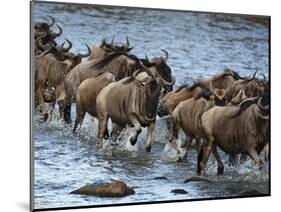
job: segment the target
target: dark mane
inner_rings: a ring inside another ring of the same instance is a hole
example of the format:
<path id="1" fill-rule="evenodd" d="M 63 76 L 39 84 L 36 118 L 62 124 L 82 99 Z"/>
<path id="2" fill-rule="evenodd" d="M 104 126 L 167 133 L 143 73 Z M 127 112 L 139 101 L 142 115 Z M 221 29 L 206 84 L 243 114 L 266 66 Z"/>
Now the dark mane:
<path id="1" fill-rule="evenodd" d="M 107 65 L 114 59 L 124 54 L 118 53 L 113 53 L 111 54 L 106 57 L 99 60 L 98 62 L 91 66 L 91 68 L 96 69 L 102 70 L 100 69 L 102 69 Z"/>
<path id="2" fill-rule="evenodd" d="M 241 77 L 237 72 L 227 68 L 223 70 L 225 71 L 224 72 L 218 76 L 217 77 L 232 76 L 235 80 L 242 79 L 246 79 L 245 77 Z"/>
<path id="3" fill-rule="evenodd" d="M 200 84 L 195 87 L 198 87 L 199 86 L 202 90 L 198 93 L 193 96 L 194 101 L 195 100 L 199 100 L 197 99 L 203 98 L 207 100 L 209 100 L 209 98 L 212 94 L 213 95 L 212 91 L 206 86 L 202 84 Z"/>
<path id="4" fill-rule="evenodd" d="M 239 104 L 239 109 L 236 113 L 231 116 L 231 118 L 234 118 L 240 115 L 249 107 L 254 104 L 257 104 L 259 98 L 257 97 L 253 98 L 249 98 L 243 101 Z"/>
<path id="5" fill-rule="evenodd" d="M 192 91 L 198 87 L 202 88 L 204 91 L 204 89 L 208 89 L 208 87 L 200 81 L 198 80 L 196 81 L 191 82 L 193 83 L 185 83 L 181 85 L 175 90 L 176 93 L 182 90 L 182 89 L 186 89 L 188 91 Z"/>
<path id="6" fill-rule="evenodd" d="M 175 91 L 175 93 L 176 93 L 180 91 L 185 88 L 187 88 L 191 85 L 188 83 L 183 83 L 185 84 L 181 84 Z"/>

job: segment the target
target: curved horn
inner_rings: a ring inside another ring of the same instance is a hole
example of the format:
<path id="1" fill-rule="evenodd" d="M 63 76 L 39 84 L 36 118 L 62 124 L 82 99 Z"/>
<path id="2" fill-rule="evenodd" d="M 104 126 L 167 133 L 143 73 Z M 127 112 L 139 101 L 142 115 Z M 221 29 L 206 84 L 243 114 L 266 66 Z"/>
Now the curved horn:
<path id="1" fill-rule="evenodd" d="M 258 70 L 256 70 L 251 78 L 251 79 L 255 79 L 256 77 L 256 73 L 257 75 Z"/>
<path id="2" fill-rule="evenodd" d="M 163 51 L 165 55 L 165 61 L 167 61 L 169 57 L 169 55 L 167 51 L 163 49 L 161 49 L 162 53 Z"/>
<path id="3" fill-rule="evenodd" d="M 126 46 L 129 47 L 130 45 L 130 44 L 127 34 L 126 36 Z"/>
<path id="4" fill-rule="evenodd" d="M 59 30 L 59 32 L 57 33 L 52 33 L 53 38 L 55 38 L 61 35 L 63 32 L 62 28 L 57 24 L 56 25 Z"/>
<path id="5" fill-rule="evenodd" d="M 72 44 L 68 39 L 64 39 L 67 41 L 68 45 L 69 46 L 65 48 L 62 46 L 66 43 L 64 42 L 61 46 L 61 51 L 66 52 L 67 52 L 72 48 Z"/>
<path id="6" fill-rule="evenodd" d="M 260 97 L 257 103 L 258 107 L 263 110 L 269 110 L 269 105 L 263 106 L 262 107 L 261 101 L 263 97 Z"/>
<path id="7" fill-rule="evenodd" d="M 141 72 L 143 71 L 140 69 L 136 71 L 132 74 L 132 78 L 135 79 L 136 76 Z"/>
<path id="8" fill-rule="evenodd" d="M 129 47 L 131 48 L 127 48 L 126 51 L 127 52 L 131 51 L 134 47 Z"/>
<path id="9" fill-rule="evenodd" d="M 83 58 L 86 57 L 87 57 L 91 54 L 91 50 L 89 46 L 85 43 L 86 46 L 88 50 L 88 53 L 84 54 L 79 53 L 78 55 Z"/>
<path id="10" fill-rule="evenodd" d="M 162 82 L 166 85 L 169 86 L 170 86 L 174 85 L 175 81 L 175 77 L 173 75 L 172 77 L 172 81 L 170 82 L 168 82 L 161 77 Z"/>
<path id="11" fill-rule="evenodd" d="M 111 43 L 111 46 L 114 46 L 115 35 L 113 35 Z"/>
<path id="12" fill-rule="evenodd" d="M 152 71 L 146 67 L 144 65 L 142 62 L 143 61 L 139 61 L 141 68 L 149 75 L 153 77 L 155 77 Z"/>
<path id="13" fill-rule="evenodd" d="M 55 24 L 55 20 L 52 16 L 48 15 L 45 17 L 49 17 L 47 18 L 51 19 L 51 23 L 47 25 L 49 25 L 49 27 L 50 27 L 54 25 Z"/>
<path id="14" fill-rule="evenodd" d="M 61 44 L 60 48 L 63 48 L 64 44 L 65 46 L 65 41 Z"/>

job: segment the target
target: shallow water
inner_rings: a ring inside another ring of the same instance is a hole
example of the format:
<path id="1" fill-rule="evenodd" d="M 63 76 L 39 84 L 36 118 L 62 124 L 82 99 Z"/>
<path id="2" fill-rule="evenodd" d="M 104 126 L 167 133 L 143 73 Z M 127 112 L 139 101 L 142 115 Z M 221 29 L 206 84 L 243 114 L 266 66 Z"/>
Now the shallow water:
<path id="1" fill-rule="evenodd" d="M 97 122 L 86 115 L 80 137 L 73 137 L 71 128 L 63 125 L 58 118 L 57 107 L 53 119 L 49 124 L 40 122 L 40 114 L 36 111 L 34 116 L 35 194 L 35 208 L 42 208 L 141 202 L 212 197 L 238 196 L 246 191 L 256 190 L 262 193 L 268 193 L 268 163 L 261 169 L 253 166 L 249 158 L 244 164 L 234 167 L 229 166 L 225 154 L 220 152 L 225 165 L 225 174 L 221 177 L 216 176 L 216 165 L 210 157 L 206 177 L 212 182 L 208 183 L 201 182 L 183 183 L 185 179 L 196 175 L 196 155 L 193 149 L 188 153 L 188 160 L 181 163 L 175 163 L 175 151 L 166 143 L 169 136 L 165 119 L 158 119 L 153 141 L 151 153 L 145 153 L 143 145 L 145 138 L 145 129 L 140 136 L 137 145 L 133 147 L 127 142 L 134 131 L 127 128 L 119 141 L 106 140 L 103 150 L 97 150 L 93 144 L 96 139 Z M 73 42 L 73 52 L 82 52 L 86 50 L 82 43 L 87 43 L 91 46 L 95 45 L 106 37 L 109 42 L 114 34 L 118 42 L 125 43 L 125 34 L 129 36 L 131 44 L 134 48 L 132 53 L 143 58 L 146 52 L 150 58 L 161 55 L 161 48 L 168 50 L 170 56 L 168 62 L 176 78 L 177 85 L 190 80 L 209 77 L 218 71 L 227 67 L 236 71 L 243 76 L 251 76 L 256 69 L 268 76 L 268 26 L 264 21 L 234 16 L 165 11 L 147 10 L 129 10 L 118 8 L 68 7 L 61 4 L 49 4 L 35 3 L 35 21 L 41 21 L 45 15 L 51 14 L 63 29 L 64 33 L 58 40 L 60 44 L 66 37 Z M 136 194 L 122 198 L 101 198 L 89 196 L 68 194 L 72 191 L 88 183 L 110 181 L 110 179 L 120 179 L 135 188 Z M 184 195 L 176 195 L 169 192 L 176 188 L 184 189 L 189 193 Z M 152 178 L 166 176 L 167 180 L 156 180 Z M 75 118 L 75 104 L 72 110 L 73 121 Z"/>

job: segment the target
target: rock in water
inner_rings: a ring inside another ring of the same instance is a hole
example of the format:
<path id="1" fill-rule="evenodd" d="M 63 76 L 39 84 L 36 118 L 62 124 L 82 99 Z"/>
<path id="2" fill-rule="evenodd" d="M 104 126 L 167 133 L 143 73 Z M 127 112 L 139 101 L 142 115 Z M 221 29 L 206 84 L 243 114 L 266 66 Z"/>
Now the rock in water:
<path id="1" fill-rule="evenodd" d="M 78 189 L 71 192 L 70 194 L 75 194 L 92 195 L 102 197 L 122 197 L 130 195 L 135 194 L 135 192 L 132 188 L 128 187 L 125 183 L 121 181 L 114 180 L 110 183 L 97 184 L 93 185 L 93 184 L 86 185 Z"/>
<path id="2" fill-rule="evenodd" d="M 168 178 L 164 176 L 161 176 L 153 178 L 155 180 L 168 180 Z"/>
<path id="3" fill-rule="evenodd" d="M 192 177 L 185 180 L 184 183 L 195 182 L 211 182 L 211 181 L 205 178 L 194 176 L 196 177 Z"/>
<path id="4" fill-rule="evenodd" d="M 169 193 L 180 194 L 188 194 L 188 192 L 186 190 L 182 189 L 175 189 L 173 190 Z"/>

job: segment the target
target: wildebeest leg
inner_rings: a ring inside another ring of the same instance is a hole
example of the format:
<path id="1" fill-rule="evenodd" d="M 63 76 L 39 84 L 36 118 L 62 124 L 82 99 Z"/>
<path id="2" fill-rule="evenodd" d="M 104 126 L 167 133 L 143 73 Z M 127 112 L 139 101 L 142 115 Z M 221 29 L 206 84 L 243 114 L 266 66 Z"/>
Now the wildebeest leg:
<path id="1" fill-rule="evenodd" d="M 62 120 L 64 120 L 64 100 L 61 100 L 56 103 L 58 103 L 60 118 Z"/>
<path id="2" fill-rule="evenodd" d="M 113 126 L 111 134 L 112 140 L 114 140 L 115 141 L 119 136 L 123 129 L 124 128 L 115 123 L 113 123 Z"/>
<path id="3" fill-rule="evenodd" d="M 267 143 L 264 148 L 263 151 L 264 149 L 264 160 L 267 161 L 269 160 L 269 143 Z"/>
<path id="4" fill-rule="evenodd" d="M 183 148 L 187 149 L 186 150 L 185 154 L 183 155 L 183 159 L 187 159 L 187 153 L 190 146 L 193 138 L 186 135 L 186 139 L 183 146 L 181 147 Z"/>
<path id="5" fill-rule="evenodd" d="M 151 122 L 153 123 L 150 123 L 147 130 L 146 141 L 145 148 L 147 152 L 150 152 L 151 150 L 152 138 L 152 134 L 155 127 L 155 122 Z"/>
<path id="6" fill-rule="evenodd" d="M 73 132 L 74 135 L 78 135 L 80 132 L 82 123 L 85 115 L 85 111 L 80 107 L 77 104 L 76 109 L 76 118 L 74 127 Z"/>
<path id="7" fill-rule="evenodd" d="M 51 102 L 53 103 L 48 103 L 48 108 L 47 115 L 48 113 L 47 120 L 46 119 L 47 123 L 51 123 L 49 122 L 51 121 L 53 112 L 56 102 Z"/>
<path id="8" fill-rule="evenodd" d="M 198 167 L 199 168 L 198 171 L 199 175 L 203 176 L 205 173 L 206 164 L 210 155 L 210 153 L 212 149 L 213 138 L 208 138 L 210 139 L 207 139 L 205 143 L 202 148 L 203 148 L 201 153 L 199 154 L 198 159 L 198 164 L 199 162 Z"/>
<path id="9" fill-rule="evenodd" d="M 256 149 L 252 147 L 248 150 L 249 155 L 251 156 L 255 163 L 256 164 L 262 164 L 262 162 Z"/>
<path id="10" fill-rule="evenodd" d="M 238 156 L 238 160 L 236 160 L 240 163 L 242 163 L 246 161 L 247 159 L 247 154 L 239 154 Z"/>
<path id="11" fill-rule="evenodd" d="M 129 118 L 131 123 L 134 127 L 136 130 L 136 134 L 130 138 L 130 141 L 131 145 L 135 145 L 137 141 L 138 136 L 141 132 L 142 131 L 141 126 L 137 118 L 135 117 L 131 117 Z"/>
<path id="12" fill-rule="evenodd" d="M 238 154 L 230 153 L 229 156 L 229 162 L 231 166 L 233 166 L 237 165 L 238 160 L 237 155 Z"/>
<path id="13" fill-rule="evenodd" d="M 102 113 L 104 114 L 99 114 L 98 117 L 99 120 L 98 125 L 98 136 L 97 147 L 100 148 L 102 147 L 102 144 L 105 132 L 107 128 L 108 118 L 108 114 L 106 113 Z"/>
<path id="14" fill-rule="evenodd" d="M 47 118 L 47 113 L 45 107 L 45 103 L 43 95 L 43 90 L 41 88 L 37 88 L 39 89 L 36 89 L 36 92 L 38 100 L 40 111 L 43 113 L 45 121 Z"/>
<path id="15" fill-rule="evenodd" d="M 218 164 L 217 173 L 219 175 L 223 175 L 223 173 L 224 167 L 222 162 L 217 151 L 217 149 L 215 145 L 212 146 L 212 151 L 215 158 Z"/>
<path id="16" fill-rule="evenodd" d="M 104 134 L 104 138 L 109 138 L 110 136 L 107 126 Z"/>
<path id="17" fill-rule="evenodd" d="M 169 141 L 170 143 L 174 148 L 177 152 L 176 160 L 179 162 L 183 160 L 182 159 L 180 156 L 180 152 L 176 141 L 177 141 L 178 137 L 178 134 L 179 126 L 176 121 L 173 120 L 173 118 L 171 118 L 171 122 L 172 134 L 171 132 L 172 136 L 171 139 Z"/>
<path id="18" fill-rule="evenodd" d="M 71 124 L 71 104 L 69 105 L 65 105 L 63 115 L 64 113 L 64 120 L 67 124 Z"/>
<path id="19" fill-rule="evenodd" d="M 68 96 L 68 94 L 65 98 L 65 100 L 63 110 L 64 110 L 63 113 L 64 120 L 67 124 L 71 124 L 71 100 L 72 102 L 71 96 Z"/>
<path id="20" fill-rule="evenodd" d="M 200 151 L 201 142 L 201 138 L 196 138 L 195 142 L 197 155 L 197 157 Z"/>

